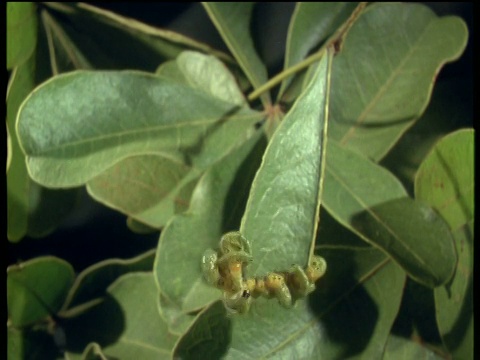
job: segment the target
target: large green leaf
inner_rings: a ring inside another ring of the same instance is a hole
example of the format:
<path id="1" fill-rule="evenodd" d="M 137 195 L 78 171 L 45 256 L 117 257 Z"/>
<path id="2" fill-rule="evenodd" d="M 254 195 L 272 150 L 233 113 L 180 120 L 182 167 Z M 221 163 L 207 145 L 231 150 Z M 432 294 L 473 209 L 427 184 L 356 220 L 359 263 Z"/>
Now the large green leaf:
<path id="1" fill-rule="evenodd" d="M 429 100 L 434 79 L 442 65 L 459 57 L 465 47 L 467 40 L 467 27 L 460 18 L 450 16 L 439 18 L 423 4 L 374 4 L 366 9 L 349 31 L 344 41 L 342 50 L 336 57 L 332 71 L 331 120 L 329 136 L 342 144 L 358 151 L 377 161 L 384 156 L 402 134 L 425 109 Z"/>
<path id="2" fill-rule="evenodd" d="M 331 57 L 329 54 L 320 63 L 313 81 L 287 115 L 273 136 L 265 152 L 262 164 L 256 174 L 240 229 L 251 243 L 254 258 L 249 273 L 255 272 L 260 275 L 272 270 L 288 268 L 292 263 L 305 264 L 308 260 L 315 234 L 318 216 L 324 155 L 326 120 L 328 104 L 329 75 Z M 294 344 L 303 339 L 308 339 L 301 345 L 312 344 L 311 338 L 318 336 L 318 326 L 311 326 L 312 315 L 308 312 L 304 300 L 293 310 L 280 309 L 277 303 L 268 303 L 260 298 L 249 314 L 234 321 L 231 346 L 228 351 L 227 357 L 261 358 L 279 351 L 278 346 L 288 339 Z M 191 345 L 185 344 L 189 348 L 176 351 L 187 354 Z M 308 348 L 304 353 L 309 355 L 312 349 Z"/>
<path id="3" fill-rule="evenodd" d="M 250 28 L 251 17 L 254 3 L 240 2 L 230 2 L 220 3 L 204 2 L 203 5 L 212 21 L 230 50 L 252 84 L 254 88 L 257 88 L 267 81 L 268 76 L 266 68 L 256 51 L 251 35 Z M 264 106 L 270 104 L 270 97 L 268 93 L 262 93 L 261 98 Z"/>
<path id="4" fill-rule="evenodd" d="M 7 69 L 11 69 L 23 63 L 30 57 L 34 50 L 37 42 L 37 32 L 38 22 L 36 14 L 36 4 L 32 2 L 7 2 L 6 10 L 7 20 L 7 37 L 6 41 L 7 45 Z"/>
<path id="5" fill-rule="evenodd" d="M 473 295 L 474 291 L 473 270 L 474 260 L 473 253 L 474 241 L 473 220 L 468 224 L 459 228 L 454 232 L 455 243 L 458 256 L 458 263 L 455 274 L 451 282 L 442 287 L 435 289 L 435 300 L 436 314 L 439 331 L 445 345 L 451 352 L 455 358 L 462 359 L 466 359 L 473 358 L 474 334 L 474 323 L 473 312 L 474 308 Z"/>
<path id="6" fill-rule="evenodd" d="M 153 265 L 155 250 L 151 250 L 134 258 L 125 260 L 121 259 L 110 259 L 102 261 L 91 266 L 80 273 L 75 280 L 62 307 L 63 311 L 74 307 L 81 304 L 103 296 L 107 288 L 111 284 L 118 278 L 123 275 L 130 272 L 152 271 Z"/>
<path id="7" fill-rule="evenodd" d="M 285 70 L 303 60 L 310 51 L 323 42 L 348 18 L 350 14 L 356 7 L 356 3 L 333 2 L 329 3 L 323 2 L 297 2 L 292 16 L 288 31 L 284 64 Z M 282 83 L 278 96 L 279 99 L 292 79 L 287 78 Z"/>
<path id="8" fill-rule="evenodd" d="M 105 298 L 104 302 L 83 315 L 65 322 L 65 329 L 67 340 L 67 359 L 80 359 L 83 351 L 91 342 L 97 342 L 101 347 L 103 352 L 108 358 L 131 359 L 170 359 L 172 350 L 177 337 L 168 332 L 167 324 L 163 321 L 158 312 L 157 303 L 158 294 L 154 279 L 151 273 L 133 273 L 122 276 L 108 290 L 109 295 Z"/>
<path id="9" fill-rule="evenodd" d="M 7 268 L 7 300 L 9 320 L 13 326 L 18 327 L 29 325 L 46 317 L 57 313 L 60 309 L 74 280 L 74 271 L 70 264 L 58 258 L 48 256 L 31 260 L 17 265 L 13 265 Z"/>
<path id="10" fill-rule="evenodd" d="M 84 3 L 71 4 L 70 3 L 45 3 L 49 14 L 60 30 L 55 32 L 56 36 L 63 33 L 58 39 L 69 39 L 62 42 L 61 49 L 75 49 L 75 53 L 82 56 L 97 69 L 137 69 L 152 71 L 163 61 L 175 58 L 183 51 L 190 49 L 212 54 L 228 61 L 232 62 L 231 58 L 220 52 L 212 49 L 208 46 L 192 39 L 171 31 L 157 28 L 119 14 Z"/>
<path id="11" fill-rule="evenodd" d="M 148 154 L 129 157 L 117 163 L 87 183 L 87 189 L 94 198 L 103 203 L 121 211 L 150 226 L 160 228 L 174 215 L 187 209 L 193 188 L 202 172 L 185 164 L 158 155 Z M 228 70 L 217 58 L 190 51 L 185 51 L 178 56 L 177 60 L 173 63 L 168 62 L 157 70 L 157 75 L 171 79 L 179 83 L 187 84 L 196 89 L 200 90 L 213 97 L 235 105 L 241 106 L 245 105 L 245 100 L 233 76 Z M 232 147 L 228 146 L 222 147 L 216 147 L 208 155 L 212 163 L 216 161 L 230 151 Z M 230 140 L 233 145 L 238 137 L 238 132 L 229 132 Z"/>
<path id="12" fill-rule="evenodd" d="M 452 230 L 456 229 L 466 224 L 473 218 L 474 210 L 474 129 L 464 129 L 448 135 L 438 142 L 419 168 L 415 180 L 415 197 L 428 203 L 438 211 L 450 226 Z"/>
<path id="13" fill-rule="evenodd" d="M 392 175 L 389 171 L 357 153 L 341 146 L 335 140 L 329 140 L 327 146 L 325 181 L 325 191 L 322 203 L 332 216 L 345 226 L 353 230 L 351 221 L 355 215 L 372 207 L 388 201 L 406 196 L 407 194 L 399 180 Z"/>
<path id="14" fill-rule="evenodd" d="M 324 206 L 335 219 L 368 242 L 380 248 L 394 258 L 414 279 L 430 286 L 437 286 L 447 281 L 452 274 L 455 258 L 451 237 L 443 222 L 429 209 L 416 204 L 412 201 L 404 198 L 406 193 L 399 181 L 391 173 L 355 152 L 341 147 L 331 139 L 327 148 L 327 162 L 325 180 Z M 435 265 L 442 263 L 442 266 Z"/>
<path id="15" fill-rule="evenodd" d="M 254 260 L 250 267 L 251 274 L 264 274 L 275 269 L 286 269 L 293 263 L 306 264 L 311 254 L 317 226 L 323 176 L 328 106 L 328 100 L 331 56 L 329 52 L 322 60 L 310 85 L 299 98 L 277 129 L 267 148 L 260 168 L 254 180 L 241 226 L 241 232 L 251 243 Z"/>
<path id="16" fill-rule="evenodd" d="M 238 149 L 213 166 L 203 175 L 193 193 L 189 210 L 184 214 L 177 215 L 168 224 L 161 234 L 154 269 L 160 291 L 166 299 L 162 304 L 167 304 L 170 309 L 175 304 L 179 312 L 186 312 L 198 309 L 219 298 L 221 294 L 218 290 L 210 286 L 204 281 L 200 266 L 203 253 L 209 248 L 216 248 L 222 234 L 230 230 L 238 229 L 240 219 L 245 205 L 245 201 L 251 181 L 258 166 L 258 162 L 264 147 L 260 131 Z"/>
<path id="17" fill-rule="evenodd" d="M 224 102 L 191 88 L 151 74 L 133 71 L 113 72 L 99 72 L 78 71 L 56 77 L 36 89 L 22 105 L 18 118 L 17 129 L 22 147 L 27 156 L 27 165 L 32 178 L 47 186 L 63 187 L 81 185 L 118 161 L 130 155 L 150 153 L 159 154 L 200 167 L 209 166 L 219 150 L 235 146 L 238 142 L 242 142 L 254 131 L 253 124 L 261 118 L 262 114 Z M 232 133 L 236 137 L 232 144 Z"/>
<path id="18" fill-rule="evenodd" d="M 96 200 L 154 228 L 162 228 L 173 215 L 185 211 L 188 207 L 193 189 L 197 182 L 201 172 L 186 165 L 159 155 L 150 154 L 132 156 L 118 162 L 91 180 L 87 182 L 88 193 Z"/>

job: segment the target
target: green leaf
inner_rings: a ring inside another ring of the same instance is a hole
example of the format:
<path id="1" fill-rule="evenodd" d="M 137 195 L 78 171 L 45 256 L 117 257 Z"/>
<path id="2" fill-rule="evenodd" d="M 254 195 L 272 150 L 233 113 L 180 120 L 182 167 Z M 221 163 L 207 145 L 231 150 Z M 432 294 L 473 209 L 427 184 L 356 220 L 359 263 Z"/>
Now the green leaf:
<path id="1" fill-rule="evenodd" d="M 445 284 L 452 277 L 456 263 L 456 255 L 451 233 L 446 223 L 430 207 L 406 197 L 389 201 L 369 208 L 353 217 L 352 222 L 355 229 L 367 240 L 389 254 L 413 279 L 431 288 Z"/>
<path id="2" fill-rule="evenodd" d="M 226 353 L 231 336 L 231 320 L 227 316 L 225 307 L 221 301 L 217 301 L 210 306 L 204 309 L 198 316 L 195 322 L 185 335 L 179 341 L 176 345 L 173 354 L 174 358 L 185 359 L 206 359 L 221 358 Z"/>
<path id="3" fill-rule="evenodd" d="M 127 17 L 84 3 L 71 4 L 50 2 L 45 5 L 49 13 L 64 33 L 70 39 L 68 47 L 74 46 L 88 62 L 98 69 L 139 69 L 153 72 L 160 62 L 176 58 L 183 50 L 196 50 L 211 54 L 229 62 L 233 62 L 230 57 L 203 44 L 180 34 L 167 30 L 157 28 Z"/>
<path id="4" fill-rule="evenodd" d="M 88 193 L 96 200 L 137 220 L 155 228 L 162 228 L 172 216 L 187 210 L 190 200 L 191 194 L 200 174 L 198 170 L 164 157 L 152 154 L 132 156 L 120 161 L 91 180 L 87 182 Z"/>
<path id="5" fill-rule="evenodd" d="M 457 229 L 454 233 L 455 244 L 458 257 L 458 262 L 455 274 L 451 282 L 442 287 L 435 289 L 435 304 L 438 327 L 444 343 L 452 354 L 454 358 L 463 359 L 473 358 L 473 348 L 474 342 L 473 295 L 474 291 L 473 284 L 473 266 L 474 262 L 473 243 L 474 237 L 473 218 L 468 224 Z"/>
<path id="6" fill-rule="evenodd" d="M 26 61 L 34 51 L 37 40 L 37 26 L 36 4 L 31 2 L 7 2 L 6 13 L 7 11 L 7 63 L 6 65 L 7 69 L 12 69 L 16 66 L 20 65 Z"/>
<path id="7" fill-rule="evenodd" d="M 246 196 L 252 179 L 257 168 L 260 157 L 265 145 L 260 130 L 256 135 L 250 139 L 238 149 L 213 166 L 202 176 L 193 193 L 189 210 L 184 214 L 175 216 L 161 233 L 154 269 L 160 291 L 166 299 L 164 303 L 176 305 L 178 312 L 184 313 L 199 309 L 204 306 L 219 298 L 221 294 L 218 290 L 210 286 L 204 281 L 200 266 L 203 253 L 209 248 L 217 247 L 222 234 L 230 230 L 238 229 L 239 221 L 244 209 Z"/>
<path id="8" fill-rule="evenodd" d="M 162 318 L 168 325 L 169 332 L 176 335 L 181 336 L 184 334 L 194 321 L 195 317 L 194 313 L 185 313 L 181 307 L 181 304 L 179 305 L 173 302 L 167 298 L 164 294 L 160 293 L 160 296 L 158 297 L 159 303 L 159 307 L 160 315 Z"/>
<path id="9" fill-rule="evenodd" d="M 177 58 L 178 69 L 183 73 L 187 81 L 193 88 L 197 88 L 210 94 L 214 97 L 227 102 L 240 106 L 246 105 L 246 101 L 232 74 L 220 60 L 213 56 L 208 56 L 197 52 L 189 51 L 183 51 Z"/>
<path id="10" fill-rule="evenodd" d="M 202 168 L 218 160 L 219 149 L 229 149 L 242 142 L 254 132 L 253 124 L 262 118 L 262 114 L 215 99 L 199 91 L 147 73 L 133 71 L 113 72 L 99 72 L 78 71 L 56 77 L 37 88 L 22 105 L 18 118 L 17 129 L 22 147 L 27 156 L 27 166 L 33 179 L 47 186 L 56 187 L 69 187 L 81 185 L 122 159 L 132 155 L 149 153 L 161 155 Z"/>
<path id="11" fill-rule="evenodd" d="M 34 259 L 18 265 L 12 265 L 7 268 L 7 294 L 8 316 L 13 326 L 20 327 L 32 324 L 50 315 L 54 315 L 59 311 L 74 280 L 74 271 L 70 264 L 58 258 L 49 256 Z"/>
<path id="12" fill-rule="evenodd" d="M 360 152 L 375 160 L 382 158 L 400 137 L 424 111 L 429 101 L 434 79 L 443 64 L 458 59 L 466 45 L 468 35 L 465 23 L 459 18 L 451 16 L 439 18 L 423 4 L 375 4 L 368 7 L 351 28 L 344 41 L 342 51 L 336 56 L 332 71 L 331 117 L 329 136 L 343 145 Z"/>
<path id="13" fill-rule="evenodd" d="M 446 136 L 437 143 L 418 170 L 415 180 L 415 197 L 428 203 L 440 213 L 450 226 L 454 230 L 466 224 L 473 219 L 474 207 L 474 129 L 462 129 Z"/>
<path id="14" fill-rule="evenodd" d="M 335 141 L 329 139 L 326 152 L 325 191 L 323 197 L 323 205 L 334 218 L 349 229 L 355 231 L 352 220 L 355 215 L 372 207 L 394 199 L 398 199 L 407 195 L 401 183 L 389 171 L 357 153 L 341 146 Z"/>
<path id="15" fill-rule="evenodd" d="M 110 259 L 102 261 L 89 267 L 80 273 L 75 280 L 62 307 L 62 311 L 69 309 L 92 300 L 103 296 L 108 286 L 121 276 L 129 272 L 152 271 L 155 252 L 155 250 L 152 250 L 133 258 L 125 260 L 121 259 Z"/>
<path id="16" fill-rule="evenodd" d="M 285 70 L 303 60 L 310 51 L 323 42 L 347 19 L 356 6 L 356 3 L 352 3 L 334 2 L 330 3 L 320 2 L 297 2 L 289 26 L 287 38 L 285 59 L 284 66 Z M 291 77 L 283 81 L 277 98 L 281 97 L 289 83 L 290 85 Z"/>
<path id="17" fill-rule="evenodd" d="M 263 274 L 274 269 L 287 269 L 292 263 L 306 264 L 312 251 L 317 225 L 323 177 L 328 101 L 331 54 L 327 53 L 320 63 L 311 84 L 299 98 L 275 132 L 265 152 L 261 166 L 253 182 L 240 231 L 251 243 L 254 260 L 250 267 L 250 273 Z"/>
<path id="18" fill-rule="evenodd" d="M 293 263 L 306 264 L 315 234 L 320 196 L 320 185 L 325 133 L 325 118 L 328 105 L 329 65 L 332 57 L 326 56 L 319 65 L 313 81 L 285 118 L 273 136 L 264 155 L 263 161 L 252 186 L 246 210 L 242 220 L 241 231 L 251 243 L 254 260 L 251 266 L 257 272 L 264 272 L 282 268 L 287 268 Z M 259 299 L 254 304 L 251 312 L 233 322 L 232 342 L 226 357 L 258 358 L 267 356 L 277 352 L 279 344 L 295 343 L 300 339 L 308 339 L 300 345 L 313 344 L 312 337 L 316 338 L 319 334 L 317 326 L 312 326 L 312 316 L 306 309 L 304 301 L 292 310 L 280 309 L 276 301 L 267 303 L 265 299 Z M 207 318 L 211 317 L 208 310 L 203 314 Z M 191 329 L 202 328 L 193 324 Z M 306 349 L 305 353 L 309 354 L 311 349 Z M 195 336 L 187 332 L 187 336 Z"/>
<path id="19" fill-rule="evenodd" d="M 153 227 L 160 228 L 174 215 L 182 212 L 188 208 L 191 193 L 201 174 L 198 170 L 186 165 L 167 158 L 155 155 L 139 155 L 122 160 L 87 183 L 87 188 L 91 196 L 103 203 Z M 232 75 L 224 65 L 216 58 L 191 51 L 185 51 L 178 56 L 176 63 L 168 63 L 157 70 L 157 75 L 163 74 L 177 82 L 183 83 L 221 100 L 240 106 L 245 105 L 245 100 Z M 230 147 L 218 148 L 209 154 L 213 162 L 229 151 Z M 231 132 L 230 137 L 233 144 L 239 133 Z"/>
<path id="20" fill-rule="evenodd" d="M 230 50 L 250 81 L 254 88 L 257 88 L 267 81 L 268 76 L 266 68 L 256 51 L 251 35 L 250 28 L 251 17 L 254 3 L 240 2 L 233 3 L 229 2 L 221 3 L 204 2 L 202 3 L 210 18 Z M 271 103 L 270 97 L 268 93 L 263 93 L 261 99 L 264 106 Z"/>
<path id="21" fill-rule="evenodd" d="M 167 324 L 163 321 L 158 312 L 157 303 L 158 294 L 154 279 L 151 273 L 133 273 L 122 276 L 108 290 L 109 295 L 105 298 L 104 302 L 83 315 L 65 322 L 65 328 L 67 339 L 67 358 L 78 358 L 88 344 L 95 342 L 102 348 L 104 355 L 108 358 L 133 359 L 169 359 L 177 337 L 168 332 Z"/>
<path id="22" fill-rule="evenodd" d="M 176 60 L 172 60 L 164 62 L 160 65 L 159 65 L 155 72 L 155 74 L 165 78 L 171 79 L 172 80 L 183 84 L 187 84 L 188 83 L 186 78 L 184 74 L 180 69 Z"/>
<path id="23" fill-rule="evenodd" d="M 421 345 L 421 343 L 397 336 L 391 335 L 389 338 L 386 346 L 384 355 L 382 359 L 387 360 L 406 360 L 415 359 L 436 360 L 445 359 L 441 356 Z"/>

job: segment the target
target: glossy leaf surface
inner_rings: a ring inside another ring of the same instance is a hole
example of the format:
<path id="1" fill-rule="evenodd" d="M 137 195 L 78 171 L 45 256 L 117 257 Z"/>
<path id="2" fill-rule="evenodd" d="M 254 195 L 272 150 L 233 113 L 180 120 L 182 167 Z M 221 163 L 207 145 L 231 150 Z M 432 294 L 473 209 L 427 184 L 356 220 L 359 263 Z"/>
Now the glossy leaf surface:
<path id="1" fill-rule="evenodd" d="M 253 182 L 240 230 L 245 237 L 250 241 L 254 260 L 247 271 L 248 274 L 263 274 L 274 269 L 287 269 L 292 263 L 306 264 L 309 258 L 311 247 L 315 237 L 321 193 L 321 184 L 323 177 L 328 106 L 329 81 L 331 57 L 326 55 L 319 64 L 312 82 L 285 117 L 273 136 L 265 152 L 262 163 Z"/>

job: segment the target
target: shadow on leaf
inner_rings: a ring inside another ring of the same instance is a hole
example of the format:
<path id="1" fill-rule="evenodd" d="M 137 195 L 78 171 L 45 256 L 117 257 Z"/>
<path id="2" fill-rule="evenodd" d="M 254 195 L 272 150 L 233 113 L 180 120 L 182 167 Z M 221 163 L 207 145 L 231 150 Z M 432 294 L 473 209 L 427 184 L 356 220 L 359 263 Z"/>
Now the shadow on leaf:
<path id="1" fill-rule="evenodd" d="M 354 251 L 348 250 L 323 250 L 322 255 L 327 259 L 328 269 L 325 277 L 320 280 L 317 286 L 317 290 L 307 299 L 312 310 L 325 329 L 328 341 L 336 344 L 336 349 L 342 349 L 340 353 L 336 350 L 332 358 L 341 359 L 348 358 L 362 352 L 367 346 L 374 332 L 379 315 L 376 305 L 371 297 L 365 289 L 353 275 L 357 272 L 354 256 Z"/>
<path id="2" fill-rule="evenodd" d="M 89 343 L 94 342 L 98 343 L 103 348 L 118 341 L 125 329 L 125 316 L 120 305 L 112 296 L 107 294 L 104 301 L 90 311 L 74 318 L 64 320 L 63 326 L 66 334 L 66 347 L 67 351 L 75 353 L 82 353 L 85 348 Z"/>

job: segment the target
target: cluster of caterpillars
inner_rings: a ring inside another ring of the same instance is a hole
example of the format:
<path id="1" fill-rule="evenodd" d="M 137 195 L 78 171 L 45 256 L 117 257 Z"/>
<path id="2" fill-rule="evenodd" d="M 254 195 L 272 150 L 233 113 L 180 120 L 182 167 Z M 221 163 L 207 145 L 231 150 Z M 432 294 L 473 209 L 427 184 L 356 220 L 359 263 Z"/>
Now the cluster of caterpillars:
<path id="1" fill-rule="evenodd" d="M 290 308 L 296 299 L 303 297 L 314 291 L 316 281 L 324 275 L 327 266 L 325 260 L 319 256 L 313 256 L 306 268 L 302 268 L 298 265 L 292 265 L 291 269 L 287 271 L 272 272 L 263 277 L 246 278 L 245 273 L 246 266 L 253 260 L 249 243 L 239 232 L 235 231 L 223 235 L 220 241 L 218 252 L 212 249 L 206 250 L 202 258 L 202 271 L 207 282 L 223 291 L 223 301 L 228 311 L 232 313 L 246 313 L 250 307 L 252 299 L 261 296 L 268 298 L 277 298 L 280 304 L 285 307 Z"/>

